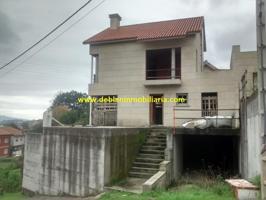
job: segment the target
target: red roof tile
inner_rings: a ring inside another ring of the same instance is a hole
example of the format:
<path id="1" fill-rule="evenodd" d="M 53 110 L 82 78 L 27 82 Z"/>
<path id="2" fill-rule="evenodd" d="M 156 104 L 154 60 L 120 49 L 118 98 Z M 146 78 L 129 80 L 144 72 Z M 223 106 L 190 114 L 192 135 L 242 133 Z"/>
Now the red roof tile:
<path id="1" fill-rule="evenodd" d="M 23 135 L 22 131 L 21 130 L 10 127 L 0 127 L 0 135 L 10 135 L 14 136 L 12 135 L 16 136 Z"/>
<path id="2" fill-rule="evenodd" d="M 90 44 L 105 43 L 117 41 L 140 40 L 158 40 L 174 38 L 179 38 L 184 37 L 190 33 L 200 32 L 204 27 L 204 17 L 194 17 L 192 18 L 188 18 L 166 21 L 156 22 L 140 24 L 125 26 L 121 26 L 117 29 L 112 29 L 108 28 L 103 31 L 84 41 L 83 44 Z"/>

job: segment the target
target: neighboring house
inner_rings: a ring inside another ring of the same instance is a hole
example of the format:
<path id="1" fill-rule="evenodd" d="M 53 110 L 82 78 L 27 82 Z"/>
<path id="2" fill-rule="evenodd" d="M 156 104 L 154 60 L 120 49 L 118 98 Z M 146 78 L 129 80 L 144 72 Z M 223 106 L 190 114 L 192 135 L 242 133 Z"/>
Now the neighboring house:
<path id="1" fill-rule="evenodd" d="M 0 127 L 0 157 L 4 157 L 9 156 L 10 152 L 10 144 L 11 136 L 8 132 L 3 129 L 5 128 Z"/>
<path id="2" fill-rule="evenodd" d="M 257 78 L 255 73 L 257 62 L 257 52 L 240 52 L 240 46 L 233 46 L 230 68 L 225 70 L 219 69 L 207 61 L 204 61 L 204 53 L 207 49 L 206 45 L 204 17 L 197 17 L 140 24 L 124 26 L 120 26 L 121 17 L 116 13 L 110 16 L 110 27 L 83 42 L 90 45 L 90 54 L 92 57 L 92 81 L 89 87 L 89 95 L 96 97 L 162 97 L 173 98 L 178 97 L 185 98 L 186 102 L 178 103 L 114 103 L 98 104 L 94 103 L 92 113 L 92 125 L 145 126 L 156 125 L 171 126 L 179 126 L 190 119 L 208 116 L 224 115 L 239 118 L 239 84 L 246 69 L 250 80 Z M 238 127 L 240 123 L 236 122 L 233 127 Z M 252 85 L 247 86 L 252 89 Z"/>
<path id="3" fill-rule="evenodd" d="M 0 127 L 0 135 L 1 139 L 0 146 L 0 156 L 6 156 L 10 155 L 14 156 L 18 155 L 22 155 L 23 150 L 24 146 L 24 135 L 22 131 L 21 130 L 10 127 Z M 1 151 L 2 148 L 2 153 Z"/>

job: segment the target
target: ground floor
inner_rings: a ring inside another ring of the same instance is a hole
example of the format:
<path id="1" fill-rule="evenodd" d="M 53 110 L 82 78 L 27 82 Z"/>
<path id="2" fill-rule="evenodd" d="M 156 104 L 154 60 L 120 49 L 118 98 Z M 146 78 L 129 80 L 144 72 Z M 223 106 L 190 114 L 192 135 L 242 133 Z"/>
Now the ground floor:
<path id="1" fill-rule="evenodd" d="M 144 97 L 126 97 L 119 95 L 92 96 L 98 101 L 91 104 L 91 123 L 95 126 L 125 126 L 138 127 L 158 125 L 170 127 L 182 127 L 182 125 L 189 121 L 202 119 L 206 117 L 216 117 L 216 124 L 218 124 L 221 117 L 229 119 L 229 126 L 235 128 L 239 127 L 239 109 L 233 104 L 229 107 L 227 103 L 224 107 L 222 103 L 218 104 L 218 92 L 205 92 L 201 93 L 198 93 L 199 97 L 192 100 L 188 93 L 174 93 L 170 94 L 162 93 L 151 93 Z"/>

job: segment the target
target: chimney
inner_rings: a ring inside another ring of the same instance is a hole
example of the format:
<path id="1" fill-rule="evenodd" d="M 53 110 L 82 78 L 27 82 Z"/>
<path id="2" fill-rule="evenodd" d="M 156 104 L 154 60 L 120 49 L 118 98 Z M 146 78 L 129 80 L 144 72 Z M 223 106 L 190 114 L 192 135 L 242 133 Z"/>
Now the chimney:
<path id="1" fill-rule="evenodd" d="M 118 29 L 120 27 L 120 23 L 121 19 L 122 19 L 120 15 L 116 13 L 117 14 L 111 14 L 109 15 L 110 21 L 110 28 L 113 29 Z"/>

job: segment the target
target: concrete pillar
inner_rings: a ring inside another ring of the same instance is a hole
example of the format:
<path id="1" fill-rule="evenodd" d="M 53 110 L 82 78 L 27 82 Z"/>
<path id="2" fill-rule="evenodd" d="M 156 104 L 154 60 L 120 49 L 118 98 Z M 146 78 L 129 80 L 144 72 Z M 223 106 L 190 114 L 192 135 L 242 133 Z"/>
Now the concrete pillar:
<path id="1" fill-rule="evenodd" d="M 46 110 L 43 114 L 43 127 L 51 127 L 52 125 L 52 111 L 50 109 Z"/>
<path id="2" fill-rule="evenodd" d="M 93 56 L 91 56 L 91 82 L 90 80 L 91 84 L 93 84 L 94 80 L 93 79 Z"/>
<path id="3" fill-rule="evenodd" d="M 89 106 L 90 104 L 89 111 L 89 126 L 92 126 L 92 104 L 90 101 L 90 103 Z"/>
<path id="4" fill-rule="evenodd" d="M 175 79 L 176 74 L 175 73 L 175 63 L 176 65 L 175 56 L 175 48 L 172 48 L 171 55 L 171 78 L 174 79 Z"/>
<path id="5" fill-rule="evenodd" d="M 173 172 L 174 180 L 177 181 L 180 176 L 181 176 L 183 168 L 183 139 L 182 135 L 174 135 L 173 140 Z"/>

